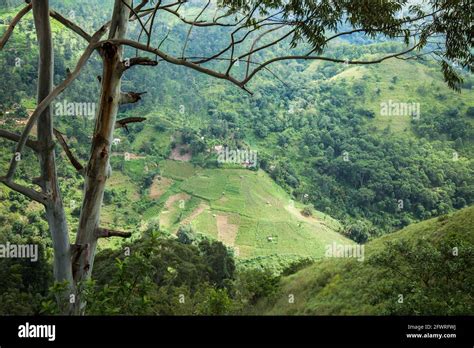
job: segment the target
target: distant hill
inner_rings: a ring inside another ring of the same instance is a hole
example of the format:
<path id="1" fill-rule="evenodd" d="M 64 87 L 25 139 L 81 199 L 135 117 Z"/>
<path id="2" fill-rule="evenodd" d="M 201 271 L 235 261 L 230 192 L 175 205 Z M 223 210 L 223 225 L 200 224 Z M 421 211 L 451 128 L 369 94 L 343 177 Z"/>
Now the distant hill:
<path id="1" fill-rule="evenodd" d="M 474 207 L 472 206 L 452 214 L 411 225 L 400 231 L 377 239 L 365 245 L 365 257 L 363 262 L 352 259 L 329 259 L 318 262 L 292 275 L 282 279 L 281 288 L 275 298 L 262 300 L 253 310 L 257 313 L 276 315 L 379 315 L 397 314 L 418 315 L 447 315 L 474 314 Z M 294 298 L 294 303 L 289 303 L 289 297 Z"/>
<path id="2" fill-rule="evenodd" d="M 467 108 L 474 106 L 472 89 L 474 84 L 468 77 L 460 94 L 453 91 L 444 83 L 440 69 L 433 61 L 419 62 L 393 59 L 385 61 L 380 64 L 372 66 L 360 66 L 348 67 L 330 78 L 334 84 L 341 83 L 344 79 L 353 91 L 360 94 L 360 101 L 358 106 L 373 112 L 375 117 L 369 125 L 374 126 L 381 131 L 388 127 L 391 131 L 399 136 L 409 135 L 414 136 L 412 126 L 418 127 L 418 123 L 425 124 L 439 114 L 456 108 L 459 112 L 461 119 L 473 126 L 474 120 L 466 115 Z M 419 104 L 419 115 L 402 114 L 394 115 L 382 115 L 381 110 L 381 104 L 390 102 L 395 103 L 414 103 Z M 471 126 L 468 134 L 462 137 L 464 141 L 474 141 L 474 132 Z M 447 140 L 456 140 L 456 138 L 452 139 L 448 135 Z M 443 128 L 443 133 L 449 130 Z"/>

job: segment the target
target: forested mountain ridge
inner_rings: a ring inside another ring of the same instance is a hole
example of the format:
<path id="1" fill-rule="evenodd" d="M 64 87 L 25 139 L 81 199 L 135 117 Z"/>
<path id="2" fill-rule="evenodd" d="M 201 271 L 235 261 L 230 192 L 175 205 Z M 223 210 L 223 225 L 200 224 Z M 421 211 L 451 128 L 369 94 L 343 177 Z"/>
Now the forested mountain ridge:
<path id="1" fill-rule="evenodd" d="M 119 118 L 134 116 L 146 117 L 147 121 L 115 131 L 110 185 L 105 191 L 103 220 L 109 227 L 131 231 L 137 244 L 146 233 L 163 234 L 172 240 L 182 225 L 191 225 L 192 229 L 182 228 L 181 241 L 186 241 L 189 233 L 195 247 L 204 235 L 241 249 L 221 253 L 246 260 L 237 262 L 239 267 L 269 265 L 280 274 L 311 261 L 304 257 L 321 258 L 328 239 L 350 244 L 346 237 L 360 243 L 419 221 L 446 214 L 470 205 L 474 200 L 472 148 L 473 120 L 472 76 L 467 75 L 460 95 L 447 88 L 437 67 L 430 61 L 421 62 L 396 60 L 369 67 L 354 67 L 318 62 L 299 62 L 283 63 L 257 77 L 248 87 L 253 96 L 228 84 L 160 62 L 156 68 L 139 67 L 122 82 L 125 90 L 147 91 L 140 102 L 120 109 Z M 10 50 L 0 55 L 2 83 L 2 127 L 17 132 L 35 105 L 34 99 L 36 63 L 34 29 L 26 16 L 9 44 Z M 46 251 L 44 262 L 49 262 L 47 230 L 37 205 L 2 187 L 1 207 L 4 238 L 9 239 L 22 232 L 25 238 L 41 239 Z M 94 116 L 58 112 L 55 116 L 56 128 L 63 133 L 74 153 L 83 164 L 88 158 Z M 95 105 L 97 101 L 99 68 L 98 59 L 93 59 L 73 86 L 52 105 L 55 110 L 71 102 Z M 70 226 L 76 226 L 79 215 L 83 181 L 62 153 L 58 166 Z M 58 83 L 68 74 L 84 44 L 53 21 L 56 54 L 55 79 Z M 375 41 L 365 45 L 340 39 L 329 49 L 338 57 L 360 59 L 394 51 L 396 43 Z M 238 166 L 219 163 L 216 147 L 252 150 L 258 152 L 258 167 L 243 170 Z M 419 103 L 420 115 L 381 115 L 382 103 Z M 233 296 L 231 286 L 211 287 L 199 293 L 190 282 L 189 291 L 204 297 L 216 290 L 217 303 L 225 303 Z M 73 7 L 77 21 L 85 22 L 86 10 L 80 10 L 71 2 L 53 3 L 66 13 Z M 31 153 L 24 158 L 32 163 L 19 171 L 21 178 L 33 177 L 38 172 Z M 186 33 L 170 20 L 175 41 L 165 42 L 172 49 Z M 100 250 L 111 248 L 117 253 L 125 243 L 101 240 Z M 186 253 L 201 253 L 170 241 L 163 241 Z M 2 171 L 6 171 L 10 150 L 1 152 Z M 219 235 L 219 228 L 230 231 L 235 245 Z M 262 169 L 287 192 L 283 194 L 263 173 L 251 169 Z M 169 291 L 173 294 L 182 283 L 171 281 Z M 261 215 L 251 215 L 248 210 L 263 206 Z M 201 314 L 212 313 L 209 308 L 192 308 Z M 97 11 L 107 4 L 86 3 Z M 220 43 L 217 32 L 205 40 Z M 200 48 L 189 47 L 191 54 L 201 55 Z M 302 221 L 311 227 L 299 235 Z M 15 12 L 14 8 L 1 13 L 3 19 Z M 26 289 L 29 270 L 22 273 Z M 213 277 L 198 271 L 195 278 Z M 101 21 L 93 16 L 88 28 Z M 1 139 L 3 149 L 10 149 L 10 144 Z M 39 292 L 46 297 L 46 281 Z M 259 195 L 262 187 L 271 195 Z M 159 308 L 157 312 L 166 314 L 169 309 Z M 125 55 L 131 57 L 135 54 L 130 48 Z M 98 304 L 90 311 L 105 309 Z M 290 220 L 289 225 L 280 224 L 280 220 Z M 174 261 L 181 266 L 185 257 Z M 28 47 L 15 46 L 26 41 Z M 165 268 L 166 260 L 156 268 Z M 113 272 L 99 268 L 97 272 Z M 135 24 L 134 33 L 141 29 Z"/>

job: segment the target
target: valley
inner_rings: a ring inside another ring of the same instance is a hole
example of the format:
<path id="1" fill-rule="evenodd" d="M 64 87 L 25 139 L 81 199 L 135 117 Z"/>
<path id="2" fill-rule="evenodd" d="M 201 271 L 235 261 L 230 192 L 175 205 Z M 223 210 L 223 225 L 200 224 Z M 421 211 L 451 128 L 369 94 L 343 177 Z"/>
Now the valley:
<path id="1" fill-rule="evenodd" d="M 198 69 L 188 69 L 194 58 L 212 54 L 212 48 L 226 47 L 226 27 L 202 26 L 186 30 L 182 19 L 165 10 L 148 45 L 178 56 L 187 52 L 192 59 L 177 58 L 179 65 L 145 49 L 139 65 L 122 71 L 122 92 L 137 91 L 142 99 L 132 103 L 118 103 L 108 140 L 94 133 L 103 123 L 98 121 L 103 83 L 103 56 L 93 53 L 77 79 L 52 104 L 53 127 L 62 134 L 67 147 L 55 137 L 53 146 L 60 198 L 72 251 L 89 257 L 90 242 L 83 245 L 76 239 L 84 214 L 84 181 L 91 173 L 91 148 L 104 141 L 98 166 L 106 164 L 106 173 L 93 178 L 107 182 L 100 199 L 98 225 L 130 238 L 97 238 L 97 259 L 84 267 L 94 266 L 91 277 L 82 285 L 89 315 L 473 315 L 474 238 L 474 78 L 468 68 L 456 68 L 463 80 L 453 86 L 448 84 L 438 61 L 425 56 L 419 59 L 380 59 L 399 51 L 404 45 L 393 38 L 342 35 L 321 48 L 333 60 L 282 60 L 263 70 L 243 87 L 201 72 L 224 67 L 230 57 L 204 64 Z M 0 314 L 42 315 L 62 313 L 55 298 L 65 289 L 53 276 L 55 249 L 43 205 L 2 184 L 0 188 L 0 243 L 38 245 L 37 263 L 29 264 L 7 259 L 0 261 Z M 32 13 L 27 14 L 17 26 L 5 49 L 0 52 L 0 171 L 7 174 L 16 141 L 36 108 L 38 46 Z M 86 44 L 78 34 L 52 18 L 55 86 L 68 78 Z M 71 14 L 91 34 L 97 29 L 115 1 L 85 1 L 79 7 L 75 2 L 50 0 L 57 12 Z M 15 175 L 17 185 L 42 191 L 38 132 L 35 124 Z M 248 75 L 251 60 L 262 61 L 287 54 L 289 38 L 272 47 L 272 51 L 257 51 L 231 68 L 237 78 Z M 24 4 L 0 6 L 0 35 Z M 143 36 L 143 23 L 130 20 L 128 36 Z M 198 0 L 182 6 L 187 17 L 198 16 Z M 255 42 L 270 43 L 279 37 L 272 30 Z M 137 49 L 124 46 L 123 61 L 136 57 Z M 320 37 L 295 48 L 297 53 L 320 41 Z M 378 59 L 378 64 L 343 64 Z M 235 53 L 236 57 L 249 47 L 240 47 Z M 337 249 L 350 251 L 346 256 Z M 121 124 L 115 121 L 134 120 Z"/>

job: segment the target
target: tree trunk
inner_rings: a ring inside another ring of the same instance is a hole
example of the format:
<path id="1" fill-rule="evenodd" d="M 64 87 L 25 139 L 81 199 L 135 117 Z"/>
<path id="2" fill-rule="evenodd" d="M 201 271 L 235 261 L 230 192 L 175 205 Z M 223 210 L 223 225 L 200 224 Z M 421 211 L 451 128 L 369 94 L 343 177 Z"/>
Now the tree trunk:
<path id="1" fill-rule="evenodd" d="M 101 208 L 106 181 L 110 174 L 110 168 L 109 159 L 117 112 L 119 107 L 121 91 L 122 61 L 122 47 L 110 44 L 106 44 L 99 49 L 103 60 L 103 70 L 101 82 L 101 93 L 89 160 L 85 173 L 84 194 L 76 242 L 73 249 L 72 262 L 74 283 L 80 286 L 81 282 L 88 279 L 91 275 L 95 256 L 98 236 L 97 230 L 99 226 Z M 120 39 L 125 38 L 130 11 L 127 5 L 131 6 L 132 0 L 115 0 L 114 9 L 109 37 L 111 39 Z M 74 312 L 79 315 L 83 312 L 85 304 L 80 298 L 76 303 Z"/>
<path id="2" fill-rule="evenodd" d="M 52 239 L 54 251 L 54 277 L 57 282 L 67 282 L 69 287 L 59 300 L 60 307 L 65 311 L 68 303 L 68 298 L 73 286 L 70 247 L 67 222 L 58 184 L 56 168 L 53 135 L 53 120 L 49 106 L 38 118 L 37 129 L 38 138 L 41 148 L 39 155 L 41 174 L 39 183 L 44 193 L 48 195 L 49 199 L 45 204 L 46 215 Z M 33 0 L 32 7 L 39 48 L 39 69 L 37 99 L 38 105 L 53 90 L 53 74 L 54 58 L 49 13 L 49 0 Z"/>

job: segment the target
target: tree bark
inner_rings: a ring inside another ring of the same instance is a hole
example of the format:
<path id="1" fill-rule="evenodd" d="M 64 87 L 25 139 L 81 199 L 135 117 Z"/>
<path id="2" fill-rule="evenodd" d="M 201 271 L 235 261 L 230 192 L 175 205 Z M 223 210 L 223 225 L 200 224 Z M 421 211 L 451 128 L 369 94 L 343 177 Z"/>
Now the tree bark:
<path id="1" fill-rule="evenodd" d="M 106 43 L 99 49 L 103 60 L 103 70 L 101 82 L 101 93 L 93 138 L 91 148 L 89 161 L 85 171 L 84 194 L 76 241 L 73 251 L 73 276 L 76 286 L 89 278 L 92 272 L 98 237 L 96 231 L 99 227 L 100 215 L 106 181 L 110 174 L 110 167 L 109 160 L 117 113 L 120 104 L 123 48 L 119 45 Z M 115 0 L 114 9 L 109 36 L 110 39 L 121 39 L 125 37 L 130 13 L 131 0 Z M 79 299 L 74 311 L 77 315 L 84 311 L 85 302 Z"/>
<path id="2" fill-rule="evenodd" d="M 67 222 L 58 183 L 53 136 L 53 122 L 50 106 L 39 115 L 37 129 L 39 148 L 39 157 L 41 172 L 41 177 L 37 183 L 41 186 L 42 190 L 49 198 L 45 204 L 46 215 L 52 239 L 54 251 L 54 277 L 57 282 L 65 282 L 69 285 L 65 293 L 60 296 L 59 303 L 62 311 L 67 311 L 69 295 L 73 289 L 73 283 L 70 246 Z M 39 69 L 37 98 L 38 104 L 49 95 L 53 88 L 54 57 L 49 14 L 49 0 L 33 0 L 33 13 L 39 47 Z"/>

